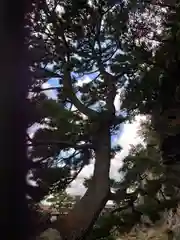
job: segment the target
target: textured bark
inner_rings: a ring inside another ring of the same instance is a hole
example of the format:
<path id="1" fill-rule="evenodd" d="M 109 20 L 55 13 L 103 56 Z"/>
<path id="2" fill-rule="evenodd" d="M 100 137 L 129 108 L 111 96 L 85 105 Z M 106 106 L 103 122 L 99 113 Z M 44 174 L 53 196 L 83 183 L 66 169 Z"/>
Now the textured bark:
<path id="1" fill-rule="evenodd" d="M 0 30 L 1 34 L 0 43 L 0 63 L 1 83 L 0 106 L 1 115 L 0 120 L 0 155 L 1 159 L 0 164 L 1 188 L 0 209 L 0 223 L 1 235 L 3 239 L 16 239 L 23 240 L 27 239 L 27 226 L 28 228 L 27 217 L 26 184 L 27 163 L 26 142 L 26 132 L 28 124 L 26 99 L 28 92 L 28 88 L 30 83 L 30 79 L 28 75 L 28 64 L 26 60 L 27 54 L 24 43 L 25 35 L 24 28 L 26 7 L 29 1 L 23 0 L 15 1 L 5 0 L 0 2 Z"/>
<path id="2" fill-rule="evenodd" d="M 91 183 L 87 191 L 80 201 L 74 206 L 73 210 L 69 212 L 68 216 L 63 219 L 62 222 L 58 222 L 59 226 L 56 228 L 58 228 L 63 239 L 70 240 L 85 239 L 86 236 L 101 212 L 105 205 L 108 199 L 109 191 L 109 179 L 110 157 L 110 137 L 109 128 L 104 128 L 96 139 L 97 143 L 97 147 L 95 151 L 95 164 L 93 178 Z"/>

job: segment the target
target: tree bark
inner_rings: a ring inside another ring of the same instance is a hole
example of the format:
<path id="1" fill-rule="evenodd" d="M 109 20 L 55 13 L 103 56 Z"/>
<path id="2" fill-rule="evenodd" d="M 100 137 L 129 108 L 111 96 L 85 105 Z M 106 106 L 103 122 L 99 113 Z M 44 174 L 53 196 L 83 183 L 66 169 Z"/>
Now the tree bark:
<path id="1" fill-rule="evenodd" d="M 14 1 L 5 0 L 0 2 L 0 30 L 1 34 L 0 43 L 0 63 L 1 83 L 0 106 L 1 115 L 0 120 L 0 155 L 1 159 L 0 164 L 1 187 L 0 210 L 0 225 L 1 235 L 3 239 L 16 239 L 23 240 L 27 239 L 28 215 L 27 216 L 28 209 L 26 197 L 26 182 L 27 164 L 26 141 L 26 131 L 28 126 L 26 97 L 27 97 L 30 80 L 28 72 L 27 54 L 24 43 L 25 37 L 24 27 L 25 23 L 25 14 L 28 1 L 24 0 Z"/>
<path id="2" fill-rule="evenodd" d="M 97 147 L 95 150 L 95 163 L 94 172 L 91 184 L 89 185 L 88 189 L 85 194 L 82 198 L 74 207 L 69 213 L 68 216 L 61 220 L 57 220 L 57 228 L 60 232 L 63 239 L 70 240 L 76 240 L 85 239 L 85 238 L 104 207 L 108 199 L 110 187 L 109 175 L 110 163 L 110 136 L 109 127 L 106 127 L 99 133 L 96 139 L 97 143 Z"/>

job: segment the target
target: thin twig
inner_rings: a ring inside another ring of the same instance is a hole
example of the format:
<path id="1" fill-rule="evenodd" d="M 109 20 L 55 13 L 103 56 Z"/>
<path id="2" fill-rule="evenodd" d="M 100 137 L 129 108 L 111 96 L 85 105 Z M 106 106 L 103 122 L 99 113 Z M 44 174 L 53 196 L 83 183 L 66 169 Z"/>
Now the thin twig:
<path id="1" fill-rule="evenodd" d="M 32 143 L 28 144 L 28 146 L 36 147 L 34 146 L 41 146 L 56 145 L 61 145 L 63 149 L 64 148 L 71 148 L 78 149 L 93 148 L 93 145 L 91 144 L 86 144 L 78 145 L 74 143 L 66 141 L 60 141 L 54 140 L 48 141 L 40 140 L 36 141 L 31 139 L 28 140 Z"/>
<path id="2" fill-rule="evenodd" d="M 30 92 L 37 93 L 44 91 L 56 90 L 60 90 L 62 88 L 60 87 L 51 87 L 45 88 L 35 87 L 34 89 L 30 90 Z"/>

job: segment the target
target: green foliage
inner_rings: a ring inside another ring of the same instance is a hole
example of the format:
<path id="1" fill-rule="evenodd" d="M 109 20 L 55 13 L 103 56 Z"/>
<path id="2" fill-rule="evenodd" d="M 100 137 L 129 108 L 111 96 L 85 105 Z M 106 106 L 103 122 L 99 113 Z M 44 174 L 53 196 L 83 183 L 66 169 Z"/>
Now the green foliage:
<path id="1" fill-rule="evenodd" d="M 67 209 L 71 209 L 73 205 L 75 202 L 75 198 L 72 197 L 65 192 L 63 191 L 59 192 L 56 192 L 46 200 L 48 202 L 52 204 L 50 205 L 58 210 L 56 211 L 60 211 L 63 207 L 64 208 L 67 210 Z"/>
<path id="2" fill-rule="evenodd" d="M 130 66 L 128 62 L 128 68 L 123 64 L 127 62 L 123 49 L 127 48 L 126 40 L 127 38 L 129 18 L 131 11 L 135 11 L 135 4 L 130 2 L 126 4 L 108 1 L 92 1 L 92 4 L 88 4 L 87 1 L 58 1 L 42 2 L 34 6 L 33 13 L 30 19 L 30 30 L 31 34 L 27 42 L 30 46 L 29 50 L 32 57 L 31 68 L 33 83 L 31 88 L 32 92 L 30 99 L 31 110 L 31 126 L 35 123 L 43 124 L 43 127 L 35 132 L 32 139 L 28 139 L 30 147 L 29 152 L 29 157 L 34 162 L 33 176 L 43 185 L 49 186 L 50 192 L 54 186 L 64 189 L 67 185 L 84 165 L 88 164 L 93 152 L 95 136 L 99 130 L 101 123 L 105 117 L 109 102 L 108 94 L 113 90 L 109 89 L 112 85 L 114 94 L 118 89 L 121 83 L 121 76 L 129 71 Z M 74 109 L 74 103 L 71 98 L 73 94 L 87 107 L 93 107 L 98 112 L 104 112 L 96 118 L 85 118 L 82 114 L 81 108 Z M 57 99 L 50 99 L 44 94 L 41 85 L 52 77 L 57 79 Z M 110 116 L 111 120 L 110 128 L 111 134 L 116 134 L 120 129 L 120 125 L 124 120 L 118 112 L 117 117 Z M 94 74 L 91 81 L 80 86 L 79 82 L 80 78 L 87 75 L 89 72 Z M 122 69 L 119 68 L 119 72 L 107 73 L 107 67 L 112 68 L 121 61 L 122 63 Z M 65 86 L 63 78 L 67 78 L 66 65 L 68 65 L 68 71 L 70 71 L 70 87 Z M 120 150 L 120 146 L 114 146 L 111 151 L 111 158 Z M 58 7 L 63 7 L 63 11 L 59 14 Z M 112 95 L 111 104 L 113 103 L 113 95 Z M 76 172 L 73 175 L 72 170 Z"/>
<path id="3" fill-rule="evenodd" d="M 145 224 L 146 222 L 144 217 L 148 218 L 148 225 L 150 221 L 153 225 L 162 218 L 163 212 L 169 209 L 176 209 L 177 205 L 179 202 L 179 191 L 176 185 L 176 180 L 166 175 L 166 170 L 161 161 L 161 157 L 158 144 L 158 137 L 152 126 L 152 122 L 148 119 L 142 122 L 139 132 L 144 139 L 144 145 L 132 146 L 128 156 L 124 160 L 124 164 L 120 170 L 120 173 L 124 176 L 122 181 L 120 182 L 113 183 L 116 192 L 114 198 L 115 205 L 113 210 L 111 212 L 101 216 L 97 222 L 97 224 L 94 228 L 92 235 L 97 239 L 103 239 L 105 235 L 115 237 L 117 233 L 120 236 L 131 231 L 134 226 L 138 224 Z"/>
<path id="4" fill-rule="evenodd" d="M 147 1 L 91 1 L 91 5 L 86 1 L 42 1 L 34 7 L 33 13 L 30 19 L 30 37 L 27 41 L 32 59 L 30 69 L 32 73 L 32 95 L 29 100 L 31 109 L 30 114 L 30 126 L 36 123 L 43 124 L 42 128 L 36 131 L 32 138 L 28 140 L 29 145 L 28 154 L 30 161 L 34 163 L 31 169 L 35 181 L 42 187 L 46 189 L 41 199 L 48 194 L 52 193 L 55 198 L 51 201 L 61 201 L 60 193 L 75 178 L 80 170 L 89 163 L 97 146 L 97 136 L 103 127 L 109 127 L 111 136 L 121 130 L 120 126 L 125 120 L 119 112 L 114 113 L 113 102 L 116 92 L 121 90 L 121 110 L 125 111 L 129 119 L 138 113 L 148 115 L 149 119 L 140 129 L 140 133 L 144 140 L 144 145 L 132 146 L 128 157 L 124 158 L 124 164 L 119 172 L 122 176 L 122 182 L 110 182 L 116 196 L 113 200 L 117 209 L 108 217 L 100 217 L 92 233 L 92 238 L 100 239 L 113 238 L 113 230 L 123 232 L 129 232 L 135 224 L 140 222 L 142 216 L 146 215 L 153 222 L 157 220 L 164 209 L 174 207 L 178 201 L 178 188 L 180 184 L 178 177 L 178 172 L 168 171 L 162 163 L 160 148 L 162 133 L 177 133 L 173 119 L 169 125 L 169 113 L 161 118 L 160 113 L 165 110 L 177 108 L 178 87 L 179 61 L 179 5 L 176 6 L 176 12 L 170 8 L 165 12 L 161 7 Z M 44 94 L 41 88 L 42 84 L 53 77 L 57 79 L 57 100 L 50 99 Z M 92 118 L 83 115 L 82 103 L 86 110 L 96 109 Z M 92 79 L 87 83 L 80 84 L 80 80 L 88 74 L 92 74 Z M 111 157 L 121 150 L 119 145 L 111 148 Z M 57 12 L 58 7 L 63 7 L 62 13 Z M 108 124 L 103 125 L 107 120 L 108 114 Z"/>
<path id="5" fill-rule="evenodd" d="M 179 19 L 178 15 L 179 9 L 179 5 L 177 4 L 175 12 L 173 8 L 171 8 L 166 11 L 159 11 L 161 18 L 159 29 L 163 29 L 162 33 L 155 32 L 154 39 L 158 41 L 157 47 L 154 47 L 153 51 L 147 46 L 150 40 L 142 41 L 141 45 L 134 43 L 134 47 L 139 57 L 138 61 L 138 66 L 139 72 L 136 78 L 133 78 L 133 81 L 128 81 L 126 89 L 124 93 L 124 98 L 123 107 L 127 109 L 130 112 L 137 110 L 143 114 L 151 114 L 157 113 L 177 107 L 176 102 L 176 90 L 179 85 L 177 78 L 179 70 L 179 51 L 177 45 L 179 45 L 179 40 L 178 36 L 179 28 Z M 143 61 L 144 66 L 145 67 L 141 68 L 141 61 Z"/>

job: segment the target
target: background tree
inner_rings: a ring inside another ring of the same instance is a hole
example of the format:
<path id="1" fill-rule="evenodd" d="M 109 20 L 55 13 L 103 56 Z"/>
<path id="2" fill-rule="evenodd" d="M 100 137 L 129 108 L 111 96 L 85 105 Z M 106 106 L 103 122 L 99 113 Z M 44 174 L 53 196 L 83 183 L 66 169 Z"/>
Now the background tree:
<path id="1" fill-rule="evenodd" d="M 164 221 L 165 217 L 164 213 L 171 211 L 171 220 L 176 218 L 174 214 L 176 213 L 180 198 L 179 186 L 177 180 L 175 180 L 171 176 L 167 177 L 164 168 L 165 168 L 161 160 L 161 155 L 159 149 L 159 142 L 158 135 L 152 126 L 150 119 L 142 122 L 139 132 L 140 136 L 144 139 L 144 143 L 132 146 L 128 156 L 124 160 L 124 166 L 119 170 L 121 175 L 123 176 L 123 180 L 119 182 L 114 182 L 113 187 L 116 193 L 114 200 L 114 208 L 110 213 L 100 216 L 90 236 L 90 239 L 107 239 L 105 238 L 115 239 L 119 236 L 129 236 L 125 234 L 139 234 L 144 229 L 147 235 L 152 228 L 162 233 L 164 228 L 164 234 L 167 234 L 168 226 L 171 230 L 171 224 L 167 226 Z"/>
<path id="2" fill-rule="evenodd" d="M 135 43 L 133 48 L 139 49 L 138 51 L 141 55 L 141 59 L 143 59 L 145 68 L 138 74 L 137 80 L 129 81 L 124 92 L 124 96 L 123 107 L 127 109 L 129 113 L 137 110 L 143 114 L 150 114 L 153 120 L 154 127 L 160 136 L 161 148 L 163 155 L 163 160 L 168 164 L 175 165 L 179 158 L 178 144 L 179 130 L 179 83 L 178 79 L 179 65 L 179 52 L 178 48 L 179 40 L 179 0 L 176 4 L 166 5 L 161 9 L 161 19 L 158 30 L 154 31 L 155 38 L 158 42 L 157 47 L 152 50 L 149 46 L 149 42 L 147 38 L 140 45 Z M 141 94 L 138 94 L 140 90 Z"/>

